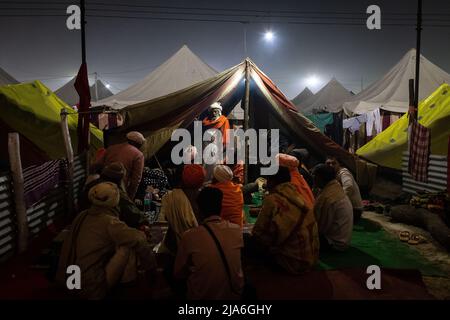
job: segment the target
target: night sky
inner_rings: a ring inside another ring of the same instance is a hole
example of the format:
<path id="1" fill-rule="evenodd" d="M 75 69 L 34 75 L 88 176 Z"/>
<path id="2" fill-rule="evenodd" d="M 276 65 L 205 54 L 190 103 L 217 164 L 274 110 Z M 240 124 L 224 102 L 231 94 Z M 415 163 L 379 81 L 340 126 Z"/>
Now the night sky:
<path id="1" fill-rule="evenodd" d="M 98 72 L 100 78 L 111 85 L 112 90 L 116 92 L 141 79 L 185 44 L 216 70 L 221 71 L 238 63 L 244 59 L 244 27 L 247 31 L 247 54 L 281 89 L 291 99 L 305 87 L 304 78 L 316 74 L 323 82 L 312 90 L 317 91 L 324 83 L 334 76 L 350 90 L 357 92 L 361 89 L 361 78 L 365 87 L 388 71 L 410 48 L 415 47 L 416 35 L 415 26 L 416 0 L 367 1 L 363 0 L 295 1 L 282 0 L 274 1 L 210 1 L 130 1 L 120 0 L 107 2 L 86 0 L 87 16 L 87 59 L 89 72 Z M 80 31 L 68 31 L 66 27 L 65 7 L 77 3 L 69 1 L 29 1 L 25 5 L 23 0 L 7 2 L 0 0 L 0 66 L 21 81 L 40 79 L 52 89 L 56 89 L 75 75 L 80 64 Z M 424 4 L 424 29 L 422 35 L 422 54 L 446 71 L 450 73 L 450 0 L 426 0 Z M 365 26 L 366 8 L 372 4 L 380 5 L 382 12 L 382 31 L 369 31 Z M 151 17 L 246 21 L 251 23 L 158 20 L 136 19 L 136 17 Z M 114 6 L 114 4 L 185 7 L 181 9 Z M 274 32 L 275 38 L 272 43 L 265 42 L 263 35 L 268 28 Z M 10 17 L 14 15 L 56 14 L 61 16 L 41 17 Z M 99 15 L 117 15 L 135 17 L 132 19 L 99 17 Z M 133 12 L 141 10 L 167 12 L 158 14 Z M 290 15 L 284 11 L 295 12 L 295 18 L 278 17 Z M 336 22 L 352 22 L 358 25 L 336 25 Z M 309 18 L 299 17 L 300 12 L 310 12 Z M 293 24 L 286 21 L 320 23 L 316 24 Z M 255 13 L 246 10 L 255 10 L 265 18 L 255 17 Z M 410 26 L 389 26 L 396 23 L 406 23 Z M 349 15 L 341 15 L 350 12 L 355 20 L 348 20 Z M 431 27 L 437 24 L 446 24 L 446 27 Z M 240 11 L 224 11 L 224 9 L 237 9 Z M 198 10 L 201 8 L 218 10 Z"/>

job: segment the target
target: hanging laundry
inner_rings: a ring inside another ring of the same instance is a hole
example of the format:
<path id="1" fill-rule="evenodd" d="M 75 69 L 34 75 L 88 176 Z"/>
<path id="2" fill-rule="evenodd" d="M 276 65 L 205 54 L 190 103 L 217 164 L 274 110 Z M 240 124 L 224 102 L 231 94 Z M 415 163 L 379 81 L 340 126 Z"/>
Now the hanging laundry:
<path id="1" fill-rule="evenodd" d="M 428 166 L 430 153 L 431 141 L 431 130 L 419 124 L 417 121 L 413 121 L 410 128 L 409 147 L 409 162 L 408 171 L 415 180 L 422 182 L 427 182 L 428 178 Z"/>
<path id="2" fill-rule="evenodd" d="M 51 190 L 61 185 L 65 170 L 65 160 L 53 160 L 40 165 L 33 165 L 28 167 L 23 170 L 24 186 L 24 196 L 26 208 L 29 208 L 42 199 Z"/>
<path id="3" fill-rule="evenodd" d="M 316 113 L 318 114 L 306 115 L 306 116 L 310 121 L 314 123 L 315 126 L 323 133 L 324 133 L 326 125 L 334 123 L 333 122 L 333 113 Z"/>
<path id="4" fill-rule="evenodd" d="M 357 131 L 359 131 L 361 124 L 366 123 L 367 121 L 367 115 L 365 114 L 363 114 L 356 117 L 354 117 L 343 120 L 343 127 L 344 129 L 348 128 L 352 133 L 355 133 Z"/>
<path id="5" fill-rule="evenodd" d="M 366 114 L 367 116 L 366 128 L 367 136 L 372 136 L 373 134 L 373 128 L 375 127 L 376 134 L 377 134 L 381 133 L 382 129 L 382 125 L 380 112 L 379 108 L 375 110 L 370 112 Z"/>

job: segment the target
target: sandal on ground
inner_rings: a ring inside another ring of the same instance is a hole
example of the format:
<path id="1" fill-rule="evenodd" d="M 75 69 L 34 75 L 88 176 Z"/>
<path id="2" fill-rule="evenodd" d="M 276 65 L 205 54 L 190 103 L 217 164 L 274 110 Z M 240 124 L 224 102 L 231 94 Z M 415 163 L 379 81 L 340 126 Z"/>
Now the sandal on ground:
<path id="1" fill-rule="evenodd" d="M 411 239 L 410 238 L 411 235 L 409 231 L 403 231 L 399 233 L 399 239 L 403 242 L 407 242 Z"/>
<path id="2" fill-rule="evenodd" d="M 417 234 L 413 234 L 408 242 L 408 244 L 413 245 L 421 244 L 422 243 L 426 243 L 427 241 L 427 240 L 424 236 Z"/>

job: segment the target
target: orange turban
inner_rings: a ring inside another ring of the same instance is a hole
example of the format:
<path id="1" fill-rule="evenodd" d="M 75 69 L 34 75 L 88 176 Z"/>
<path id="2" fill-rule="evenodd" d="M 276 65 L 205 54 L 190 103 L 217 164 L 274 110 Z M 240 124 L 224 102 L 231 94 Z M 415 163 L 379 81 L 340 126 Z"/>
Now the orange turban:
<path id="1" fill-rule="evenodd" d="M 204 169 L 202 165 L 196 164 L 188 164 L 184 166 L 182 174 L 182 178 L 183 186 L 187 187 L 188 188 L 199 188 L 203 185 L 205 178 L 206 174 Z"/>

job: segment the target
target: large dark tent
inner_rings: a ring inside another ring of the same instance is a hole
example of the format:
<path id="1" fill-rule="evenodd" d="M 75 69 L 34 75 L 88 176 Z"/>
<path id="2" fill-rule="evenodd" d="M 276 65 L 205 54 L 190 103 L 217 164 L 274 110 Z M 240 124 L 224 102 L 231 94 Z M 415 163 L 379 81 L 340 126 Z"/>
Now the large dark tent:
<path id="1" fill-rule="evenodd" d="M 224 108 L 224 114 L 228 114 L 244 96 L 246 74 L 250 80 L 249 108 L 250 120 L 250 128 L 277 128 L 292 138 L 298 146 L 307 148 L 317 159 L 322 159 L 328 155 L 336 156 L 342 163 L 355 172 L 355 158 L 330 139 L 322 134 L 308 119 L 304 117 L 280 90 L 251 60 L 247 60 L 209 79 L 169 95 L 126 107 L 120 110 L 125 120 L 123 126 L 108 131 L 108 143 L 115 143 L 123 140 L 126 133 L 132 130 L 138 130 L 146 136 L 147 140 L 144 152 L 147 158 L 152 157 L 169 141 L 173 131 L 178 128 L 188 128 L 214 101 L 220 101 Z"/>

